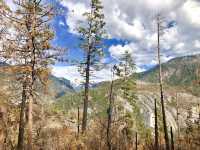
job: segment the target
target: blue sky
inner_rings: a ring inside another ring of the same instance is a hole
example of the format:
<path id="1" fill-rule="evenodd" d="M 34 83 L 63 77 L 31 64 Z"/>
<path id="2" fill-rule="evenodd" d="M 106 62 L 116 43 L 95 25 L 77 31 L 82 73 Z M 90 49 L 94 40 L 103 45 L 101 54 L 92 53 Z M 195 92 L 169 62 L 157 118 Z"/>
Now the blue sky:
<path id="1" fill-rule="evenodd" d="M 161 50 L 162 62 L 165 62 L 173 58 L 187 55 L 191 55 L 200 53 L 200 0 L 133 0 L 108 0 L 102 0 L 104 8 L 103 10 L 105 15 L 106 29 L 108 37 L 104 42 L 106 46 L 104 50 L 106 56 L 100 61 L 109 64 L 104 68 L 96 73 L 97 77 L 93 79 L 96 82 L 110 80 L 110 68 L 112 64 L 117 62 L 120 56 L 127 50 L 132 54 L 132 57 L 135 62 L 137 67 L 137 71 L 142 71 L 147 70 L 157 64 L 156 51 L 156 21 L 155 23 L 156 14 L 159 13 L 163 16 L 165 29 L 161 38 Z M 83 58 L 83 53 L 79 46 L 80 43 L 78 34 L 76 30 L 79 21 L 84 21 L 83 13 L 89 10 L 89 0 L 52 0 L 56 1 L 57 7 L 61 8 L 65 11 L 61 14 L 55 17 L 52 23 L 55 33 L 55 38 L 51 44 L 63 47 L 68 48 L 68 57 L 71 59 L 75 59 L 79 60 Z M 78 84 L 81 77 L 80 76 L 77 70 L 77 66 L 67 63 L 57 63 L 53 68 L 53 74 L 59 77 L 64 77 Z M 10 7 L 14 7 L 11 0 L 6 0 Z"/>
<path id="2" fill-rule="evenodd" d="M 79 46 L 81 43 L 81 41 L 79 39 L 79 35 L 72 33 L 69 30 L 68 21 L 66 16 L 68 13 L 68 8 L 60 4 L 62 3 L 56 2 L 57 7 L 61 8 L 63 11 L 62 15 L 57 15 L 54 19 L 52 23 L 53 29 L 55 33 L 55 37 L 53 41 L 52 40 L 52 44 L 58 46 L 63 47 L 68 49 L 68 53 L 67 56 L 69 59 L 70 60 L 79 60 L 83 58 L 83 52 L 79 47 Z M 104 43 L 103 41 L 105 47 L 104 50 L 104 57 L 105 63 L 113 63 L 117 61 L 111 56 L 109 50 L 108 52 L 109 47 L 119 45 L 124 45 L 129 43 L 129 41 L 125 39 L 115 38 L 110 38 L 108 39 L 104 39 Z M 70 65 L 70 63 L 68 64 L 57 63 L 57 66 L 61 66 Z"/>

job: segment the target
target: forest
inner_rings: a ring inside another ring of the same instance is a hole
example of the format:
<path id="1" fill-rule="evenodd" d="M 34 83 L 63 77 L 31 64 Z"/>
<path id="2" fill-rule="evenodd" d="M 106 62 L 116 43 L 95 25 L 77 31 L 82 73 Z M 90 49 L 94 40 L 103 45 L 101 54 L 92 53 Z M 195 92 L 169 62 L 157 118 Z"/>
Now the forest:
<path id="1" fill-rule="evenodd" d="M 175 1 L 169 0 L 164 1 L 159 0 L 53 0 L 0 0 L 0 126 L 0 150 L 200 150 L 200 33 L 200 0 L 179 0 Z"/>

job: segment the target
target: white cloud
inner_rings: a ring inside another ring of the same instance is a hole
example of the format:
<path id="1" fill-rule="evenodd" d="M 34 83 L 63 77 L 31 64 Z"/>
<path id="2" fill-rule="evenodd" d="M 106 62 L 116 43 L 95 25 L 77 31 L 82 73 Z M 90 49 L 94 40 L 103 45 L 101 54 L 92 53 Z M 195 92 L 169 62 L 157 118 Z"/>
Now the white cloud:
<path id="1" fill-rule="evenodd" d="M 86 6 L 86 2 L 84 1 L 78 1 L 74 0 L 68 1 L 70 0 L 63 0 L 65 1 L 61 1 L 61 4 L 66 7 L 68 8 L 67 21 L 68 27 L 69 25 L 69 31 L 72 33 L 77 34 L 77 30 L 76 30 L 78 23 L 78 22 L 83 21 L 84 18 L 83 15 L 87 10 L 88 12 L 88 8 L 90 8 Z"/>
<path id="2" fill-rule="evenodd" d="M 184 46 L 185 44 L 181 42 L 182 43 L 178 43 L 175 47 L 175 50 L 183 50 L 184 48 Z"/>
<path id="3" fill-rule="evenodd" d="M 65 26 L 65 23 L 62 21 L 60 21 L 59 24 L 61 26 Z"/>
<path id="4" fill-rule="evenodd" d="M 185 16 L 186 21 L 187 21 L 192 25 L 196 26 L 196 27 L 200 28 L 200 3 L 198 0 L 188 0 L 183 6 L 181 9 L 181 11 L 183 14 L 181 15 Z"/>
<path id="5" fill-rule="evenodd" d="M 194 44 L 196 48 L 200 48 L 200 41 L 199 40 L 195 40 Z"/>
<path id="6" fill-rule="evenodd" d="M 134 43 L 130 43 L 132 44 L 128 44 L 124 46 L 120 45 L 112 46 L 109 48 L 109 53 L 110 51 L 111 56 L 117 60 L 127 51 L 128 53 L 133 54 L 133 51 L 137 51 L 138 48 L 137 47 Z"/>
<path id="7" fill-rule="evenodd" d="M 110 53 L 113 58 L 118 59 L 123 52 L 127 50 L 133 53 L 133 59 L 135 60 L 137 67 L 143 69 L 142 66 L 150 66 L 155 65 L 157 61 L 156 55 L 156 51 L 157 37 L 156 30 L 155 17 L 157 13 L 161 13 L 166 23 L 173 21 L 175 21 L 176 25 L 172 27 L 165 30 L 161 38 L 161 53 L 163 62 L 175 57 L 194 54 L 200 53 L 200 41 L 199 43 L 200 35 L 200 0 L 132 0 L 102 0 L 104 7 L 104 11 L 106 24 L 106 28 L 109 35 L 113 38 L 125 39 L 130 41 L 130 43 L 123 46 L 122 45 L 112 46 L 108 49 Z M 70 27 L 70 31 L 74 33 L 73 29 L 77 26 L 77 20 L 83 20 L 82 13 L 88 10 L 89 6 L 89 0 L 64 0 L 63 5 L 67 7 L 70 11 L 67 16 L 67 23 Z"/>
<path id="8" fill-rule="evenodd" d="M 56 76 L 57 77 L 62 77 L 67 79 L 74 83 L 75 85 L 79 85 L 82 81 L 82 78 L 78 71 L 78 68 L 75 66 L 54 66 L 52 72 L 52 74 Z"/>
<path id="9" fill-rule="evenodd" d="M 78 67 L 76 66 L 54 66 L 52 70 L 52 74 L 56 76 L 57 77 L 61 77 L 65 78 L 69 80 L 76 86 L 80 85 L 83 81 L 83 79 L 79 72 L 78 71 Z M 94 71 L 92 76 L 91 79 L 91 83 L 98 83 L 104 81 L 110 81 L 112 79 L 111 66 L 111 65 L 108 66 L 98 71 Z M 117 78 L 116 76 L 115 79 Z"/>

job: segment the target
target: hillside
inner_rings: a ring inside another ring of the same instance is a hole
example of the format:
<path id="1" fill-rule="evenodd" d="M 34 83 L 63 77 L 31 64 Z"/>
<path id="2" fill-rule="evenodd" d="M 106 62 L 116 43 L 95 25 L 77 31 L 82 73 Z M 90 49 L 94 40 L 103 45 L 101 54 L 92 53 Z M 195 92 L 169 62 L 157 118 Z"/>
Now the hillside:
<path id="1" fill-rule="evenodd" d="M 200 76 L 199 78 L 200 68 L 200 55 L 194 55 L 192 56 L 187 56 L 176 58 L 173 59 L 163 64 L 162 63 L 163 71 L 163 81 L 167 84 L 173 86 L 177 86 L 187 90 L 195 95 L 198 95 L 199 97 L 199 90 L 200 90 L 199 86 L 199 82 Z M 154 83 L 158 82 L 158 66 L 155 67 L 149 70 L 138 75 L 140 81 L 149 82 Z"/>
<path id="2" fill-rule="evenodd" d="M 49 94 L 53 93 L 57 93 L 55 94 L 55 98 L 58 98 L 62 96 L 67 93 L 69 94 L 70 93 L 76 92 L 75 91 L 70 82 L 70 81 L 64 78 L 59 78 L 52 75 L 49 78 L 50 82 L 49 89 Z"/>
<path id="3" fill-rule="evenodd" d="M 43 94 L 44 93 L 46 92 L 46 96 L 47 95 L 54 98 L 52 99 L 56 99 L 60 97 L 65 94 L 69 93 L 74 92 L 74 89 L 71 84 L 69 80 L 63 78 L 59 78 L 52 75 L 49 76 L 49 81 L 47 87 L 48 85 L 47 91 L 44 91 L 42 85 L 38 82 L 36 86 L 37 86 L 39 93 Z M 0 82 L 2 83 L 6 81 L 7 81 L 6 83 L 7 87 L 8 85 L 13 86 L 13 85 L 18 82 L 12 82 L 13 78 L 13 77 L 12 73 L 9 73 L 5 71 L 0 71 Z M 0 69 L 4 70 L 5 69 L 1 69 L 6 66 L 7 70 L 12 68 L 5 63 L 1 63 L 0 61 Z"/>
<path id="4" fill-rule="evenodd" d="M 176 116 L 176 103 L 178 99 L 179 107 L 181 113 L 179 123 L 181 124 L 181 128 L 185 126 L 185 121 L 187 113 L 189 109 L 197 106 L 200 101 L 198 95 L 199 89 L 198 84 L 194 84 L 198 79 L 197 75 L 200 64 L 199 60 L 200 54 L 195 56 L 191 56 L 176 58 L 169 61 L 163 64 L 163 72 L 165 84 L 164 89 L 165 89 L 164 94 L 166 106 L 166 110 L 168 125 L 173 127 L 176 131 L 177 127 Z M 153 121 L 154 109 L 154 100 L 156 97 L 159 106 L 160 104 L 159 88 L 157 84 L 158 78 L 158 65 L 156 67 L 150 70 L 145 72 L 138 75 L 139 80 L 137 82 L 137 86 L 136 90 L 138 99 L 137 98 L 137 102 L 139 109 L 142 113 L 144 119 L 143 122 L 147 128 L 153 128 L 154 120 Z M 90 92 L 91 100 L 89 104 L 89 112 L 94 112 L 100 116 L 106 116 L 107 109 L 108 105 L 108 96 L 109 92 L 110 82 L 102 82 L 93 87 Z M 54 105 L 54 109 L 57 113 L 60 112 L 71 116 L 72 120 L 76 120 L 73 115 L 76 114 L 76 109 L 82 105 L 82 101 L 81 92 L 68 95 L 64 95 L 58 99 Z M 128 101 L 121 98 L 118 93 L 115 93 L 116 98 L 115 101 L 116 105 L 121 107 L 126 110 L 130 111 L 132 109 Z M 116 80 L 114 85 L 117 85 L 122 82 L 120 80 Z M 161 108 L 159 107 L 159 113 L 161 112 Z M 90 117 L 92 121 L 92 114 Z M 143 121 L 140 119 L 136 121 Z M 116 86 L 116 92 L 118 87 Z"/>
<path id="5" fill-rule="evenodd" d="M 43 104 L 34 104 L 34 112 L 35 128 L 40 128 L 40 126 L 46 126 L 41 132 L 47 133 L 45 129 L 59 130 L 63 129 L 68 130 L 74 134 L 76 133 L 77 113 L 77 109 L 79 106 L 81 112 L 83 103 L 82 90 L 76 92 L 71 85 L 69 80 L 62 78 L 58 78 L 51 75 L 49 78 L 50 81 L 47 88 L 48 89 L 46 94 L 39 90 L 40 98 L 48 100 Z M 168 126 L 172 126 L 175 131 L 176 131 L 178 127 L 176 119 L 176 103 L 178 98 L 179 104 L 179 113 L 180 111 L 179 120 L 180 128 L 185 128 L 185 121 L 187 117 L 187 112 L 190 108 L 195 109 L 197 105 L 200 101 L 199 97 L 192 95 L 185 86 L 192 87 L 193 83 L 197 78 L 196 74 L 199 64 L 198 60 L 200 56 L 191 56 L 189 57 L 176 58 L 164 64 L 163 65 L 164 80 L 167 84 L 164 85 L 165 91 L 164 93 L 166 106 L 166 113 Z M 143 138 L 148 134 L 149 136 L 153 132 L 154 126 L 154 101 L 155 97 L 157 100 L 159 123 L 160 130 L 162 130 L 162 123 L 159 90 L 158 92 L 157 80 L 158 66 L 148 71 L 140 74 L 139 75 L 139 81 L 137 81 L 136 93 L 137 97 L 136 106 L 133 108 L 129 101 L 121 97 L 117 91 L 119 91 L 119 86 L 123 82 L 119 79 L 114 82 L 115 90 L 114 94 L 115 100 L 115 106 L 120 112 L 116 113 L 122 116 L 114 116 L 117 118 L 124 117 L 125 113 L 128 121 L 134 121 L 133 128 L 138 131 L 141 137 Z M 93 87 L 90 91 L 90 98 L 88 112 L 88 117 L 89 125 L 92 125 L 95 120 L 105 120 L 107 117 L 108 99 L 110 88 L 110 82 L 101 82 Z M 0 89 L 0 95 L 6 95 L 10 99 L 7 95 L 13 95 L 9 93 L 9 85 L 12 77 L 5 73 L 0 73 L 0 80 L 5 90 L 6 88 L 8 93 L 4 93 Z M 17 122 L 17 115 L 12 116 L 17 112 L 19 115 L 19 110 L 18 105 L 10 105 L 15 112 L 10 112 L 12 118 Z M 4 102 L 0 107 L 5 107 L 8 103 Z M 42 116 L 45 116 L 49 119 L 43 120 Z M 123 125 L 117 124 L 115 125 L 123 128 Z M 132 119 L 129 120 L 129 115 L 133 115 Z M 43 114 L 40 118 L 38 114 Z M 49 103 L 50 101 L 54 103 Z M 172 79 L 175 78 L 175 81 Z"/>

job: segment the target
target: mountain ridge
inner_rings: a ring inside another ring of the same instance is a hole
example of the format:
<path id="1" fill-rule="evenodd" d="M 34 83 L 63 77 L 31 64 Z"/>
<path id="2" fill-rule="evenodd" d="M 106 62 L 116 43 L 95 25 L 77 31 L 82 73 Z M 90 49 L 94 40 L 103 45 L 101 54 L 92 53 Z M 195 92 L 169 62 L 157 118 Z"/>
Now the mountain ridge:
<path id="1" fill-rule="evenodd" d="M 163 79 L 164 83 L 169 85 L 172 86 L 179 86 L 184 88 L 191 92 L 193 94 L 199 96 L 199 92 L 200 88 L 199 89 L 200 73 L 200 55 L 198 54 L 199 55 L 195 55 L 179 57 L 172 59 L 167 62 L 162 64 L 162 71 Z M 137 75 L 137 79 L 142 81 L 144 82 L 157 83 L 159 80 L 159 67 L 158 65 L 153 68 L 147 71 L 141 73 Z"/>

